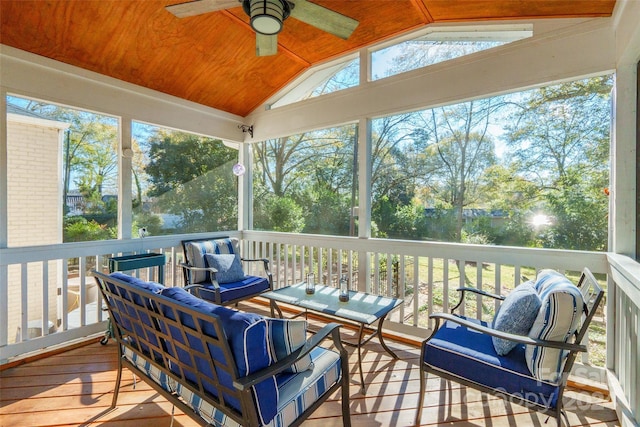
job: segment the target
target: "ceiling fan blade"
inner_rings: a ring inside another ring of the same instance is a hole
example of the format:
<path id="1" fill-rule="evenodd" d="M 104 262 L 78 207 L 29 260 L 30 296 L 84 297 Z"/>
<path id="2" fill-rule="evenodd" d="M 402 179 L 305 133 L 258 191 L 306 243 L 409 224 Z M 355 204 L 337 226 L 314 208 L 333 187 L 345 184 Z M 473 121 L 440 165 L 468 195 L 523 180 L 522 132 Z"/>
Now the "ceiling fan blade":
<path id="1" fill-rule="evenodd" d="M 167 6 L 164 8 L 177 17 L 180 18 L 188 17 L 230 8 L 241 6 L 241 0 L 196 0 L 188 2 Z"/>
<path id="2" fill-rule="evenodd" d="M 260 33 L 256 33 L 256 56 L 269 56 L 277 54 L 277 34 L 271 35 L 265 35 Z"/>
<path id="3" fill-rule="evenodd" d="M 292 9 L 291 16 L 301 21 L 332 34 L 343 39 L 348 39 L 360 22 L 356 20 L 316 4 L 303 0 L 295 0 L 295 5 Z"/>

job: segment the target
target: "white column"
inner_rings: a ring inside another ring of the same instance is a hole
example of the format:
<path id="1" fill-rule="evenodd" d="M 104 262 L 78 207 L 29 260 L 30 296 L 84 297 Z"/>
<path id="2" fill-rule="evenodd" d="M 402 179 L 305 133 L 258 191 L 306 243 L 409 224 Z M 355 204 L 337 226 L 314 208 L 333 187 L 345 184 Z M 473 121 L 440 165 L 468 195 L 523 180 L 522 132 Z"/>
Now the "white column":
<path id="1" fill-rule="evenodd" d="M 616 72 L 611 148 L 612 157 L 611 180 L 612 185 L 610 214 L 612 219 L 612 226 L 609 251 L 625 255 L 635 258 L 637 212 L 636 211 L 636 195 L 637 151 L 636 147 L 637 93 L 637 63 L 623 63 L 618 65 Z"/>
<path id="2" fill-rule="evenodd" d="M 7 247 L 8 239 L 8 209 L 7 205 L 8 201 L 8 160 L 7 119 L 6 97 L 7 93 L 4 88 L 0 88 L 0 194 L 0 250 Z M 8 267 L 0 264 L 0 325 L 8 325 Z M 8 342 L 8 332 L 6 326 L 0 327 L 0 347 L 6 346 Z"/>
<path id="3" fill-rule="evenodd" d="M 0 171 L 0 248 L 6 248 L 8 241 L 8 183 L 8 158 L 7 113 L 6 101 L 7 93 L 4 88 L 0 88 Z"/>
<path id="4" fill-rule="evenodd" d="M 133 155 L 132 146 L 132 121 L 130 117 L 122 117 L 119 121 L 119 132 L 120 138 L 119 142 L 118 183 L 118 239 L 132 239 L 132 159 Z"/>
<path id="5" fill-rule="evenodd" d="M 238 177 L 238 229 L 241 231 L 253 229 L 253 192 L 252 179 L 253 173 L 252 148 L 250 144 L 245 143 L 241 143 L 238 152 L 238 162 L 245 166 L 245 174 Z"/>

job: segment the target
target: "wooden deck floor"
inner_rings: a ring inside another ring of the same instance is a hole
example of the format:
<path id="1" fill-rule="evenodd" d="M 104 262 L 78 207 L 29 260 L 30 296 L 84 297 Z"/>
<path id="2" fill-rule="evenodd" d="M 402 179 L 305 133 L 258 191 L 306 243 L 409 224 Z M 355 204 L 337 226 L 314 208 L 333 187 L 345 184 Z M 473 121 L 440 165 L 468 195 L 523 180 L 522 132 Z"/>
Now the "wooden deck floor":
<path id="1" fill-rule="evenodd" d="M 111 340 L 106 346 L 95 343 L 0 372 L 0 427 L 59 426 L 94 426 L 151 427 L 170 426 L 172 406 L 142 381 L 138 381 L 134 390 L 133 376 L 130 371 L 125 371 L 117 408 L 113 411 L 108 410 L 111 401 L 117 366 L 117 347 Z M 414 426 L 415 411 L 418 404 L 419 376 L 418 366 L 419 350 L 412 346 L 388 340 L 388 344 L 399 356 L 400 360 L 393 360 L 382 348 L 376 340 L 366 344 L 363 356 L 367 393 L 362 396 L 356 383 L 350 389 L 352 422 L 354 426 Z M 546 417 L 523 407 L 430 376 L 421 425 L 479 426 L 556 426 L 552 418 L 545 424 Z M 570 390 L 564 394 L 571 425 L 612 426 L 620 425 L 609 401 L 591 393 Z M 342 426 L 339 396 L 333 396 L 302 425 L 310 427 Z M 192 419 L 176 409 L 174 427 L 197 425 Z M 350 348 L 351 377 L 357 381 L 357 352 Z"/>

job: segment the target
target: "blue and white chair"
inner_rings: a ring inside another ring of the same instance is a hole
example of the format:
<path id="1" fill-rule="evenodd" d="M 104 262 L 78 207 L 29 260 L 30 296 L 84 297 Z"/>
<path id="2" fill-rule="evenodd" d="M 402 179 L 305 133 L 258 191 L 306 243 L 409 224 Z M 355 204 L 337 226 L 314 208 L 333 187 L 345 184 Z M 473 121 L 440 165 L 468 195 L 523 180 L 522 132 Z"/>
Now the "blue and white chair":
<path id="1" fill-rule="evenodd" d="M 436 320 L 433 334 L 422 343 L 420 365 L 420 396 L 415 425 L 420 425 L 422 409 L 426 387 L 426 375 L 432 374 L 554 416 L 559 427 L 562 423 L 562 417 L 567 418 L 562 407 L 564 389 L 577 354 L 588 350 L 582 341 L 604 293 L 589 270 L 584 269 L 577 287 L 563 275 L 552 270 L 541 270 L 534 281 L 521 284 L 505 298 L 473 288 L 461 288 L 460 303 L 448 313 L 437 313 L 430 316 Z M 486 322 L 453 313 L 464 301 L 466 292 L 501 300 L 501 305 L 492 323 Z"/>
<path id="2" fill-rule="evenodd" d="M 240 256 L 240 248 L 238 238 L 219 238 L 188 240 L 182 241 L 185 261 L 179 265 L 183 268 L 185 284 L 185 289 L 199 297 L 219 305 L 227 305 L 256 296 L 273 288 L 273 281 L 268 259 L 245 259 Z M 243 263 L 260 263 L 264 271 L 264 276 L 259 276 L 245 274 Z"/>

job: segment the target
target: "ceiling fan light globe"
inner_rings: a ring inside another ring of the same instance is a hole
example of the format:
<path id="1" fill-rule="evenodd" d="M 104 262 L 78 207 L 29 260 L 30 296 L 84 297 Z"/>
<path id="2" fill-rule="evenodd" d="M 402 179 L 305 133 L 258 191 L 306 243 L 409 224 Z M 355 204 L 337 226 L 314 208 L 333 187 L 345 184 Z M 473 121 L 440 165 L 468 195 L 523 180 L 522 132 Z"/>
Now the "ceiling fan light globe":
<path id="1" fill-rule="evenodd" d="M 271 35 L 279 33 L 282 29 L 282 22 L 277 20 L 273 17 L 266 15 L 259 15 L 251 18 L 251 25 L 254 30 L 259 33 L 267 35 Z"/>
<path id="2" fill-rule="evenodd" d="M 283 28 L 282 22 L 290 15 L 290 7 L 286 0 L 244 0 L 243 7 L 245 11 L 250 17 L 250 22 L 251 26 L 256 32 L 267 35 L 273 35 L 279 33 Z"/>

